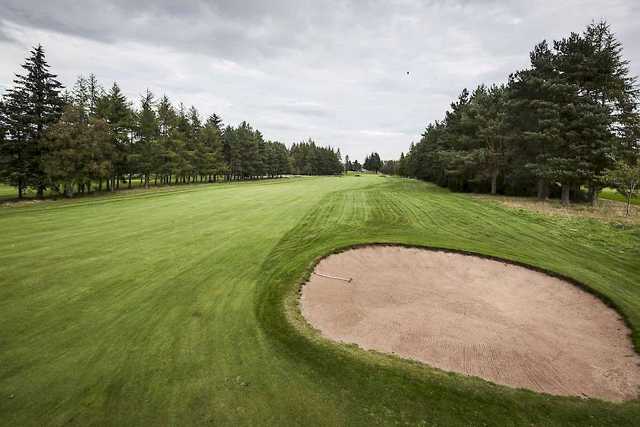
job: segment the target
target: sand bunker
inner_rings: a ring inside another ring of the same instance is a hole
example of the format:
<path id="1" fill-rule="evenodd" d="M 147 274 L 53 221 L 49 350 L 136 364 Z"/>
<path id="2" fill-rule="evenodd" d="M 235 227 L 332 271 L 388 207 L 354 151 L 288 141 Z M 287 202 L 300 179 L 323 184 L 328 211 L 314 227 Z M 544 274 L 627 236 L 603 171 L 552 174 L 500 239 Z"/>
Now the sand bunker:
<path id="1" fill-rule="evenodd" d="M 573 395 L 619 401 L 637 397 L 640 385 L 640 358 L 633 350 L 628 330 L 618 314 L 593 296 L 567 282 L 533 270 L 493 260 L 458 254 L 400 247 L 376 246 L 361 248 L 330 256 L 321 261 L 302 291 L 301 310 L 306 319 L 326 337 L 420 361 L 441 369 L 481 377 L 495 383 L 559 395 Z M 353 279 L 349 282 L 325 276 Z"/>

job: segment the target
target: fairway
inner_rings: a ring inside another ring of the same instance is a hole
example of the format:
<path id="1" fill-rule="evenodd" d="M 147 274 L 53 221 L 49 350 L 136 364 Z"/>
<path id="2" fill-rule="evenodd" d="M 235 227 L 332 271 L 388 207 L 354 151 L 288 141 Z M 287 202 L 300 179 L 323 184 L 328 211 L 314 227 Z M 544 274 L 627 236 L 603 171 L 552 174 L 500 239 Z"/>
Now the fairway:
<path id="1" fill-rule="evenodd" d="M 0 207 L 0 424 L 9 426 L 40 425 L 408 425 L 634 425 L 640 417 L 640 401 L 616 403 L 546 395 L 495 385 L 479 379 L 440 371 L 421 364 L 330 342 L 308 327 L 300 314 L 297 301 L 299 287 L 321 257 L 348 246 L 369 243 L 395 243 L 461 250 L 518 261 L 574 279 L 615 307 L 628 322 L 636 350 L 640 348 L 640 227 L 582 219 L 545 216 L 450 192 L 429 184 L 409 179 L 364 175 L 336 177 L 292 178 L 243 183 L 200 185 L 99 197 Z"/>

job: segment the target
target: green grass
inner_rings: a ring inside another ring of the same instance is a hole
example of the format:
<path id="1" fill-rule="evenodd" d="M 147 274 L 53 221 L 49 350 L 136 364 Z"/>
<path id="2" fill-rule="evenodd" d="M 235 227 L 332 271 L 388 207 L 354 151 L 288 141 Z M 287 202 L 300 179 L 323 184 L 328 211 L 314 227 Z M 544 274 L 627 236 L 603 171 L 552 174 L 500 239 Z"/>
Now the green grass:
<path id="1" fill-rule="evenodd" d="M 144 189 L 144 183 L 136 176 L 131 183 L 131 188 L 128 187 L 128 182 L 120 182 L 120 186 L 118 191 L 127 192 L 139 190 L 147 191 L 162 188 L 167 188 L 166 186 L 154 185 L 154 180 L 150 181 L 150 189 Z M 17 188 L 0 183 L 0 203 L 4 201 L 13 201 L 17 200 Z M 101 194 L 97 192 L 98 183 L 94 181 L 92 191 L 90 194 L 75 194 L 75 198 L 82 197 L 92 197 L 109 195 L 104 184 Z M 44 191 L 44 199 L 61 198 L 64 196 L 50 189 Z M 36 192 L 31 188 L 29 188 L 24 191 L 23 197 L 26 199 L 36 199 Z M 183 186 L 182 184 L 173 186 L 177 187 Z"/>
<path id="2" fill-rule="evenodd" d="M 626 198 L 615 190 L 610 188 L 606 188 L 601 191 L 600 196 L 601 198 L 611 200 L 618 201 L 626 203 Z M 640 197 L 633 197 L 631 200 L 631 204 L 636 205 L 640 205 Z"/>
<path id="3" fill-rule="evenodd" d="M 595 221 L 542 216 L 452 194 L 421 182 L 367 175 L 358 177 L 303 178 L 255 183 L 197 186 L 0 208 L 0 425 L 196 425 L 362 425 L 383 424 L 470 425 L 634 425 L 640 417 L 640 401 L 619 404 L 548 396 L 500 386 L 323 340 L 304 325 L 294 305 L 299 283 L 318 257 L 353 244 L 392 242 L 467 250 L 527 263 L 578 279 L 616 305 L 634 328 L 634 344 L 640 348 L 640 228 L 631 226 L 615 226 Z"/>
<path id="4" fill-rule="evenodd" d="M 17 196 L 16 189 L 13 187 L 0 183 L 0 201 L 4 199 L 9 199 L 14 198 Z"/>

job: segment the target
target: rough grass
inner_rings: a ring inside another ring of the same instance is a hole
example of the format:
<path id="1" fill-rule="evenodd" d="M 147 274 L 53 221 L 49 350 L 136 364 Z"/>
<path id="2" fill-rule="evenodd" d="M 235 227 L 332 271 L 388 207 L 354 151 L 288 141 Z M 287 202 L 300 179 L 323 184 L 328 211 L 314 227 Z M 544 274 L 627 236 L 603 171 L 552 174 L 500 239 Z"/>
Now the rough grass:
<path id="1" fill-rule="evenodd" d="M 399 424 L 454 425 L 633 425 L 640 416 L 639 401 L 619 404 L 546 396 L 499 386 L 348 346 L 325 342 L 305 325 L 296 309 L 297 288 L 316 258 L 353 244 L 394 242 L 472 251 L 526 263 L 572 277 L 612 300 L 635 329 L 634 342 L 640 348 L 640 264 L 640 229 L 632 224 L 620 227 L 593 220 L 545 216 L 443 191 L 427 184 L 405 179 L 362 176 L 300 179 L 230 185 L 217 185 L 0 208 L 0 425 L 110 424 L 115 425 L 267 424 L 346 425 Z"/>
<path id="2" fill-rule="evenodd" d="M 640 225 L 640 206 L 631 205 L 629 215 L 626 214 L 626 204 L 612 199 L 601 198 L 598 203 L 598 207 L 592 207 L 590 203 L 572 203 L 567 206 L 562 205 L 558 199 L 540 200 L 534 197 L 514 197 L 498 195 L 478 194 L 474 194 L 473 197 L 480 199 L 498 202 L 508 207 L 518 209 L 522 209 L 548 215 L 576 218 L 585 218 L 596 219 L 612 223 L 623 224 Z"/>

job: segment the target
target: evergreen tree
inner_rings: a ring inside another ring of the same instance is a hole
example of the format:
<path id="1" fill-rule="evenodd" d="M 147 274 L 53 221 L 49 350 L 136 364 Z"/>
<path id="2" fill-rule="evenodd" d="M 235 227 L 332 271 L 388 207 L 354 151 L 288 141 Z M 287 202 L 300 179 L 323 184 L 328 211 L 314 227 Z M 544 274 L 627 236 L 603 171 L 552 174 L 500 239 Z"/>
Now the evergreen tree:
<path id="1" fill-rule="evenodd" d="M 605 22 L 591 24 L 582 34 L 574 33 L 550 45 L 544 41 L 535 46 L 530 54 L 531 66 L 510 75 L 508 86 L 479 87 L 470 95 L 465 89 L 446 114 L 444 120 L 429 124 L 418 143 L 412 144 L 409 152 L 400 159 L 398 170 L 403 175 L 432 181 L 455 190 L 501 192 L 527 195 L 535 192 L 542 198 L 560 193 L 563 204 L 582 196 L 581 186 L 589 186 L 589 196 L 595 204 L 599 188 L 606 183 L 605 173 L 617 159 L 625 159 L 633 164 L 640 151 L 640 117 L 638 113 L 638 92 L 635 80 L 629 74 L 628 62 L 622 57 L 622 47 Z M 366 167 L 371 169 L 371 156 L 367 156 Z"/>
<path id="2" fill-rule="evenodd" d="M 28 187 L 35 188 L 38 196 L 42 196 L 48 184 L 47 177 L 42 164 L 44 149 L 42 142 L 47 129 L 60 117 L 64 104 L 59 92 L 64 88 L 56 79 L 56 75 L 49 72 L 49 66 L 46 61 L 43 47 L 39 45 L 31 50 L 31 54 L 22 66 L 26 74 L 16 74 L 13 87 L 8 89 L 4 96 L 0 113 L 1 126 L 4 130 L 4 136 L 0 150 L 3 166 L 0 172 L 0 180 L 18 188 L 18 197 L 22 197 L 24 190 Z"/>
<path id="3" fill-rule="evenodd" d="M 144 188 L 148 187 L 151 173 L 159 170 L 160 154 L 159 139 L 160 133 L 158 121 L 155 110 L 155 105 L 154 96 L 148 89 L 140 101 L 140 110 L 137 116 L 138 120 L 137 125 L 137 134 L 138 140 L 135 145 L 133 152 L 130 156 L 129 164 L 136 164 L 135 169 L 141 172 L 144 178 Z"/>
<path id="4" fill-rule="evenodd" d="M 221 131 L 219 127 L 220 123 L 217 116 L 211 115 L 201 130 L 201 134 L 199 138 L 202 144 L 202 158 L 201 173 L 206 176 L 208 182 L 216 182 L 218 174 L 224 174 L 226 170 L 223 160 L 223 147 Z"/>
<path id="5" fill-rule="evenodd" d="M 622 58 L 622 45 L 617 41 L 608 24 L 603 21 L 589 25 L 583 34 L 573 33 L 568 37 L 554 43 L 557 52 L 556 62 L 563 79 L 576 86 L 580 105 L 586 109 L 583 114 L 593 114 L 598 117 L 584 121 L 584 130 L 581 135 L 584 146 L 585 154 L 582 167 L 589 187 L 591 201 L 596 204 L 598 191 L 602 185 L 604 171 L 612 165 L 613 160 L 624 152 L 623 142 L 620 137 L 630 124 L 625 113 L 636 97 L 635 79 L 630 76 L 628 62 Z"/>
<path id="6" fill-rule="evenodd" d="M 346 155 L 345 158 L 344 167 L 344 171 L 347 172 L 353 170 L 352 167 L 353 167 L 348 155 Z"/>
<path id="7" fill-rule="evenodd" d="M 228 179 L 259 179 L 265 177 L 277 177 L 293 172 L 308 174 L 333 174 L 342 173 L 341 152 L 330 147 L 319 147 L 311 140 L 293 146 L 290 150 L 282 143 L 265 140 L 261 132 L 244 121 L 238 127 L 227 126 L 223 131 L 221 118 L 213 113 L 203 125 L 196 107 L 186 109 L 182 103 L 176 111 L 165 95 L 157 103 L 149 89 L 141 98 L 138 108 L 133 108 L 115 81 L 106 93 L 93 74 L 88 77 L 79 76 L 72 91 L 59 95 L 60 85 L 52 74 L 43 74 L 47 67 L 39 47 L 25 66 L 33 76 L 44 76 L 46 84 L 32 83 L 25 77 L 19 81 L 22 85 L 10 90 L 0 101 L 0 179 L 18 186 L 20 196 L 28 185 L 43 190 L 43 181 L 54 190 L 70 196 L 77 192 L 90 192 L 95 182 L 100 192 L 106 182 L 106 189 L 114 192 L 127 177 L 130 188 L 134 177 L 139 177 L 149 187 L 151 175 L 155 175 L 155 183 L 167 184 L 203 181 L 214 182 L 221 173 Z M 59 120 L 52 112 L 55 105 L 60 109 L 65 102 L 67 106 Z M 45 105 L 28 103 L 34 100 L 46 100 Z M 31 89 L 44 87 L 44 95 Z M 20 114 L 19 106 L 31 114 Z"/>
<path id="8" fill-rule="evenodd" d="M 131 154 L 131 148 L 133 121 L 133 112 L 127 99 L 116 82 L 114 82 L 109 92 L 99 99 L 97 105 L 97 116 L 105 120 L 108 124 L 111 130 L 113 148 L 113 175 L 108 183 L 109 188 L 113 191 L 118 188 L 120 181 L 124 174 L 129 173 L 131 176 L 131 166 L 129 163 L 129 157 Z"/>

